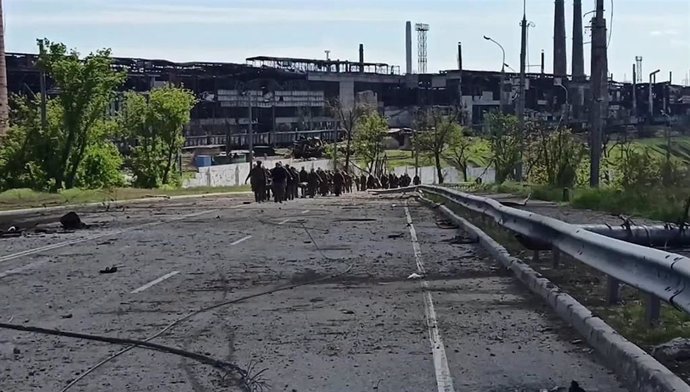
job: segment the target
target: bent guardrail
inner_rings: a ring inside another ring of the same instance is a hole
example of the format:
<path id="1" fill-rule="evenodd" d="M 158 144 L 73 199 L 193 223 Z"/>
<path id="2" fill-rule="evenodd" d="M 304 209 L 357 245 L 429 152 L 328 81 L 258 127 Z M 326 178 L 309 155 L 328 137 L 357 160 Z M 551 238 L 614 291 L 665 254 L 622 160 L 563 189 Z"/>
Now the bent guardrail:
<path id="1" fill-rule="evenodd" d="M 441 197 L 455 204 L 491 218 L 499 225 L 513 232 L 548 243 L 554 250 L 570 256 L 609 276 L 610 301 L 621 282 L 651 295 L 648 305 L 648 317 L 651 321 L 658 319 L 659 307 L 659 299 L 690 313 L 690 290 L 686 289 L 690 284 L 690 258 L 675 254 L 622 241 L 591 232 L 583 228 L 548 217 L 503 205 L 495 200 L 442 187 L 421 185 L 417 188 L 424 192 Z"/>

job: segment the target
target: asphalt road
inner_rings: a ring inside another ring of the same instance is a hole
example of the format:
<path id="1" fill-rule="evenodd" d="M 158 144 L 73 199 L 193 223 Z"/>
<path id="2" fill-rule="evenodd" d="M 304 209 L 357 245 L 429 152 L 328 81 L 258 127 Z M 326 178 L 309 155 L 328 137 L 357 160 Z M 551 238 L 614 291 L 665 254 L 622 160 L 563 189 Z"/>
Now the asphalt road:
<path id="1" fill-rule="evenodd" d="M 412 199 L 361 195 L 295 201 L 285 204 L 244 204 L 242 197 L 144 203 L 116 211 L 89 209 L 81 218 L 92 227 L 84 231 L 44 233 L 0 240 L 0 321 L 124 338 L 146 339 L 177 319 L 203 307 L 289 285 L 297 287 L 260 296 L 191 317 L 152 341 L 228 361 L 257 374 L 275 391 L 537 391 L 567 386 L 576 379 L 586 391 L 623 391 L 618 382 L 573 331 L 554 316 L 551 311 L 459 233 Z M 0 391 L 59 391 L 94 364 L 121 350 L 121 346 L 0 329 Z M 179 356 L 136 348 L 109 362 L 80 381 L 69 391 L 240 391 L 235 380 L 207 366 Z M 107 266 L 119 266 L 115 274 L 99 274 Z M 423 275 L 424 279 L 407 279 L 413 273 Z"/>

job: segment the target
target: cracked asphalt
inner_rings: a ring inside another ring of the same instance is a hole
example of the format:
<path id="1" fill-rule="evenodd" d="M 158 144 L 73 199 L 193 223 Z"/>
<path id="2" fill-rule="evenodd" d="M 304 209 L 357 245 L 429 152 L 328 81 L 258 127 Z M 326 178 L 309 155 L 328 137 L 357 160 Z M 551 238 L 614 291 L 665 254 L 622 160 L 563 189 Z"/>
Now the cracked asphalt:
<path id="1" fill-rule="evenodd" d="M 260 296 L 194 316 L 152 341 L 228 361 L 257 374 L 274 391 L 537 391 L 567 386 L 576 379 L 586 391 L 626 391 L 583 341 L 541 302 L 446 221 L 412 199 L 356 194 L 338 198 L 299 200 L 283 204 L 245 204 L 249 197 L 158 201 L 117 209 L 91 208 L 79 212 L 91 229 L 74 232 L 53 231 L 57 226 L 43 225 L 47 232 L 0 240 L 0 317 L 3 322 L 143 340 L 191 312 L 204 307 L 288 285 L 298 287 Z M 59 391 L 90 367 L 123 348 L 109 344 L 0 329 L 0 391 Z M 70 391 L 241 391 L 235 379 L 192 360 L 169 354 L 136 348 L 107 363 L 78 382 Z M 406 210 L 410 215 L 419 246 L 416 256 Z M 423 281 L 407 278 L 418 271 L 420 262 L 425 270 Z M 117 273 L 101 274 L 98 270 L 117 265 Z"/>

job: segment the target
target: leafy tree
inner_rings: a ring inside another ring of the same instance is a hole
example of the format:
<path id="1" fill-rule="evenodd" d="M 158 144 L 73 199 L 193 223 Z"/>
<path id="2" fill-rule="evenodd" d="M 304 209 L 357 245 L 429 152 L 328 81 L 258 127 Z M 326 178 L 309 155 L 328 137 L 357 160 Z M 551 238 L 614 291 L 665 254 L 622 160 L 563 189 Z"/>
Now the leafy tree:
<path id="1" fill-rule="evenodd" d="M 148 96 L 133 92 L 126 93 L 123 108 L 119 117 L 120 126 L 128 142 L 134 146 L 131 165 L 134 172 L 136 185 L 146 187 L 154 187 L 164 184 L 173 183 L 180 179 L 174 175 L 173 167 L 179 155 L 184 143 L 183 128 L 190 120 L 190 112 L 196 102 L 194 95 L 191 91 L 181 88 L 169 86 L 152 90 Z"/>
<path id="2" fill-rule="evenodd" d="M 364 161 L 365 165 L 369 168 L 369 172 L 373 172 L 375 164 L 379 159 L 384 150 L 382 143 L 388 129 L 388 125 L 386 119 L 382 117 L 379 113 L 372 111 L 360 118 L 356 126 L 356 132 L 354 132 L 354 141 L 355 149 Z"/>
<path id="3" fill-rule="evenodd" d="M 57 157 L 50 172 L 53 181 L 52 188 L 56 190 L 63 187 L 70 188 L 75 186 L 78 172 L 89 146 L 93 144 L 96 138 L 96 130 L 101 122 L 105 120 L 106 110 L 116 93 L 116 89 L 122 85 L 126 77 L 125 73 L 113 71 L 110 49 L 100 50 L 81 59 L 79 53 L 74 50 L 68 51 L 64 44 L 56 43 L 44 39 L 38 41 L 39 49 L 38 67 L 51 78 L 60 92 L 56 100 L 61 109 L 61 128 L 52 147 L 56 151 Z"/>
<path id="4" fill-rule="evenodd" d="M 577 184 L 578 170 L 581 165 L 586 154 L 586 148 L 584 143 L 576 138 L 570 130 L 562 128 L 554 131 L 541 124 L 528 124 L 530 134 L 535 135 L 535 140 L 531 143 L 529 177 L 533 182 L 542 183 L 558 187 L 569 187 Z"/>
<path id="5" fill-rule="evenodd" d="M 459 141 L 462 137 L 462 129 L 458 123 L 458 116 L 456 112 L 446 115 L 437 110 L 431 110 L 421 115 L 417 126 L 418 130 L 414 140 L 417 150 L 421 153 L 425 153 L 433 158 L 440 184 L 444 183 L 444 177 L 442 171 L 442 158 L 445 150 L 451 143 Z"/>
<path id="6" fill-rule="evenodd" d="M 500 184 L 510 178 L 516 179 L 516 170 L 521 158 L 521 136 L 517 118 L 511 115 L 507 115 L 497 112 L 493 112 L 486 115 L 487 135 L 492 153 L 492 159 L 496 173 L 496 182 Z"/>
<path id="7" fill-rule="evenodd" d="M 352 152 L 352 147 L 355 131 L 359 129 L 359 124 L 363 117 L 370 113 L 371 109 L 360 103 L 355 103 L 353 107 L 345 107 L 339 100 L 335 99 L 330 104 L 330 111 L 336 118 L 340 126 L 345 131 L 346 135 L 345 166 L 345 171 L 349 171 Z M 386 130 L 387 128 L 387 121 L 386 123 Z"/>
<path id="8" fill-rule="evenodd" d="M 463 181 L 468 182 L 468 174 L 467 170 L 469 167 L 471 158 L 479 153 L 477 145 L 478 138 L 464 135 L 463 132 L 457 132 L 449 141 L 449 145 L 444 158 L 454 167 L 462 173 L 463 177 Z"/>
<path id="9" fill-rule="evenodd" d="M 22 96 L 14 96 L 13 100 L 10 130 L 3 140 L 3 144 L 0 150 L 0 189 L 19 188 L 25 188 L 48 189 L 53 178 L 57 156 L 54 146 L 59 139 L 62 114 L 61 108 L 55 100 L 49 100 L 46 105 L 47 119 L 46 127 L 41 127 L 39 102 Z"/>

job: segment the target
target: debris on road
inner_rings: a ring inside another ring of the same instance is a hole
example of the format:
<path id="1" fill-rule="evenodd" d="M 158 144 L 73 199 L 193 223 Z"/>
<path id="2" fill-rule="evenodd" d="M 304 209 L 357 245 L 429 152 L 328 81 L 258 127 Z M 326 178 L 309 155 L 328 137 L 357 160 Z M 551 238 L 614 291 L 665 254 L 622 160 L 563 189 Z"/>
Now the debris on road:
<path id="1" fill-rule="evenodd" d="M 393 239 L 402 238 L 404 235 L 404 233 L 400 233 L 398 234 L 392 234 L 388 235 L 388 237 L 386 238 Z"/>
<path id="2" fill-rule="evenodd" d="M 423 276 L 417 273 L 413 273 L 407 277 L 407 279 L 412 280 L 418 280 L 423 278 Z"/>
<path id="3" fill-rule="evenodd" d="M 73 316 L 70 312 L 69 314 L 65 314 L 61 315 L 61 318 L 65 319 L 69 319 L 73 317 Z"/>
<path id="4" fill-rule="evenodd" d="M 586 392 L 585 390 L 581 388 L 577 382 L 573 380 L 571 383 L 571 385 L 568 391 L 571 392 Z"/>
<path id="5" fill-rule="evenodd" d="M 76 212 L 72 211 L 60 217 L 60 222 L 63 228 L 67 230 L 73 230 L 82 229 L 88 226 L 82 222 L 79 216 Z"/>
<path id="6" fill-rule="evenodd" d="M 117 266 L 113 266 L 111 267 L 107 267 L 104 269 L 99 271 L 99 273 L 104 274 L 110 274 L 114 273 L 118 271 L 118 267 Z"/>
<path id="7" fill-rule="evenodd" d="M 669 361 L 671 360 L 679 362 L 690 360 L 690 339 L 684 338 L 675 338 L 667 342 L 656 346 L 652 350 L 652 356 L 661 361 Z"/>

